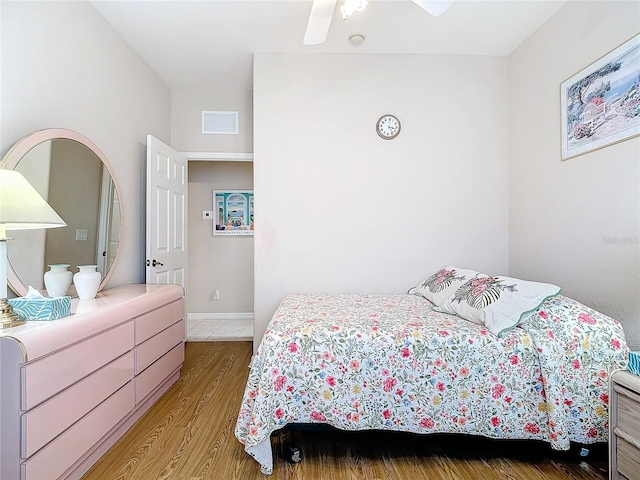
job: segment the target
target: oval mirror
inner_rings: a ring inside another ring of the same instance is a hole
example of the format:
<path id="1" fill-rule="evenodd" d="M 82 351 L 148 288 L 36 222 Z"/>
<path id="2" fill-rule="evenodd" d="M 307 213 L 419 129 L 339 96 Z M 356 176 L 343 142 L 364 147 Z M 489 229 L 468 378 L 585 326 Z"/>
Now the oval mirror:
<path id="1" fill-rule="evenodd" d="M 69 264 L 71 271 L 75 273 L 78 265 L 97 265 L 102 277 L 100 291 L 108 281 L 115 265 L 121 232 L 120 192 L 110 164 L 94 143 L 79 133 L 65 129 L 48 129 L 33 133 L 16 143 L 2 159 L 8 168 L 20 171 L 62 218 L 67 223 L 67 227 L 44 230 L 24 230 L 11 232 L 14 240 L 7 242 L 7 253 L 8 259 L 7 274 L 9 286 L 17 295 L 26 295 L 29 285 L 39 290 L 44 291 L 43 275 L 49 264 Z M 72 285 L 69 295 L 76 295 Z"/>

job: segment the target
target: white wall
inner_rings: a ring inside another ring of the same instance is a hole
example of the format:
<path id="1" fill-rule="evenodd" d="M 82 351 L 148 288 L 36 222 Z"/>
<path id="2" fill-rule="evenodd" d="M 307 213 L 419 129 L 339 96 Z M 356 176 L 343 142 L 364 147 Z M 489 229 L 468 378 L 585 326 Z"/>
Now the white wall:
<path id="1" fill-rule="evenodd" d="M 144 282 L 144 232 L 145 204 L 144 187 L 146 152 L 146 134 L 150 133 L 166 142 L 170 142 L 170 90 L 161 80 L 131 49 L 88 2 L 6 2 L 1 2 L 1 81 L 0 148 L 2 155 L 19 139 L 36 130 L 56 127 L 74 130 L 92 139 L 110 161 L 121 189 L 123 210 L 123 236 L 116 268 L 109 285 Z"/>
<path id="2" fill-rule="evenodd" d="M 560 83 L 600 58 L 640 31 L 640 2 L 570 2 L 511 55 L 509 63 L 510 125 L 510 223 L 510 271 L 513 276 L 552 282 L 561 286 L 565 294 L 623 322 L 629 344 L 636 349 L 640 348 L 640 256 L 639 252 L 640 188 L 640 138 L 635 138 L 561 162 L 560 109 Z"/>
<path id="3" fill-rule="evenodd" d="M 191 89 L 172 89 L 171 118 L 171 137 L 172 147 L 180 151 L 193 152 L 214 152 L 237 153 L 253 152 L 253 141 L 252 90 L 221 90 L 213 88 L 195 88 Z M 201 122 L 202 118 L 201 111 L 238 111 L 239 134 L 235 135 L 220 135 L 202 134 Z"/>
<path id="4" fill-rule="evenodd" d="M 508 59 L 487 57 L 255 54 L 255 121 L 249 91 L 176 91 L 172 93 L 87 2 L 1 2 L 0 154 L 31 131 L 54 127 L 71 128 L 91 138 L 111 161 L 122 191 L 124 238 L 111 286 L 144 280 L 144 165 L 147 132 L 183 151 L 254 151 L 251 129 L 255 122 L 255 191 L 256 195 L 255 304 L 257 341 L 281 298 L 289 292 L 402 292 L 445 263 L 560 284 L 565 293 L 623 321 L 631 346 L 640 347 L 639 221 L 640 139 L 632 139 L 561 163 L 560 158 L 559 83 L 640 31 L 638 2 L 570 2 Z M 201 109 L 240 110 L 241 134 L 233 137 L 199 135 Z M 403 124 L 401 135 L 394 141 L 382 141 L 374 132 L 375 119 L 387 112 L 398 114 Z"/>
<path id="5" fill-rule="evenodd" d="M 286 294 L 297 292 L 364 292 L 403 293 L 447 262 L 496 274 L 508 273 L 508 132 L 507 59 L 491 57 L 384 55 L 255 54 L 254 59 L 254 191 L 256 196 L 254 346 L 258 343 L 275 308 Z M 403 123 L 400 136 L 391 142 L 380 139 L 375 132 L 375 121 L 384 113 L 395 113 Z"/>

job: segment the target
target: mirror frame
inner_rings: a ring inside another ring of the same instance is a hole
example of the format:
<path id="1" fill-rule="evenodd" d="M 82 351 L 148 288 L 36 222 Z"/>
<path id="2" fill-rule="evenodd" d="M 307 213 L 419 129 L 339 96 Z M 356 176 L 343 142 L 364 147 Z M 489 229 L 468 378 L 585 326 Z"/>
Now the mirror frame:
<path id="1" fill-rule="evenodd" d="M 13 145 L 2 158 L 8 169 L 15 169 L 22 158 L 31 150 L 38 145 L 44 142 L 57 139 L 66 139 L 75 141 L 83 145 L 94 153 L 100 160 L 111 176 L 119 201 L 120 224 L 119 245 L 113 262 L 101 282 L 98 291 L 102 290 L 107 284 L 117 265 L 121 249 L 123 230 L 123 212 L 121 191 L 110 162 L 97 146 L 90 139 L 79 133 L 68 129 L 58 128 L 52 128 L 34 132 L 24 137 Z M 17 295 L 23 296 L 27 294 L 28 288 L 17 275 L 10 261 L 7 261 L 7 278 L 9 286 Z"/>

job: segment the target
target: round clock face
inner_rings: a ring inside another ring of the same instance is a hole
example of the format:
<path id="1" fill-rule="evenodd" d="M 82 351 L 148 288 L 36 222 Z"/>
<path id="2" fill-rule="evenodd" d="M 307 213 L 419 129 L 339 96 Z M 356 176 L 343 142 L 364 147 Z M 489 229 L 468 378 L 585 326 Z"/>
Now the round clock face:
<path id="1" fill-rule="evenodd" d="M 381 138 L 389 140 L 397 137 L 400 132 L 401 127 L 400 122 L 396 116 L 390 114 L 386 114 L 379 118 L 376 125 L 376 130 L 378 134 Z"/>

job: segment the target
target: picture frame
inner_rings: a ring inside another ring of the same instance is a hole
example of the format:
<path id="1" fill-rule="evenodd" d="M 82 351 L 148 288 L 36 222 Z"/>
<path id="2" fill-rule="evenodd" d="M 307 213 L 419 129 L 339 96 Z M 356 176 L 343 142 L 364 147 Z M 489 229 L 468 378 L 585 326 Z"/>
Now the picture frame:
<path id="1" fill-rule="evenodd" d="M 249 190 L 213 190 L 213 208 L 214 218 L 213 235 L 230 236 L 245 236 L 254 234 L 254 225 L 253 221 L 254 201 L 253 191 Z"/>
<path id="2" fill-rule="evenodd" d="M 561 101 L 562 161 L 640 135 L 640 34 L 638 34 L 560 84 Z"/>

